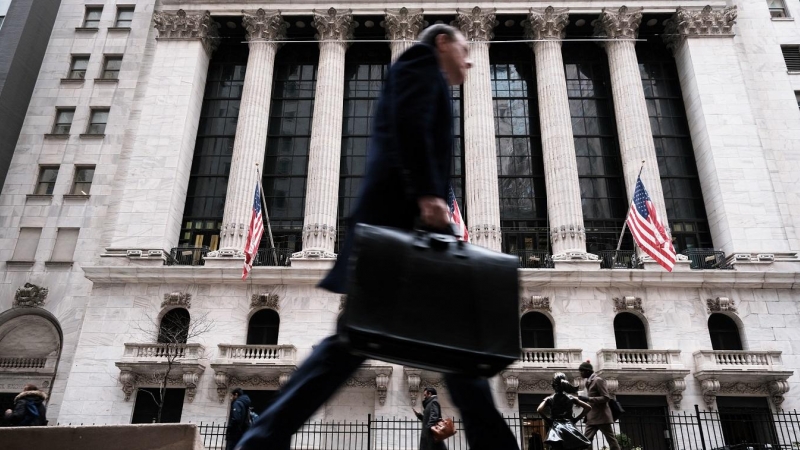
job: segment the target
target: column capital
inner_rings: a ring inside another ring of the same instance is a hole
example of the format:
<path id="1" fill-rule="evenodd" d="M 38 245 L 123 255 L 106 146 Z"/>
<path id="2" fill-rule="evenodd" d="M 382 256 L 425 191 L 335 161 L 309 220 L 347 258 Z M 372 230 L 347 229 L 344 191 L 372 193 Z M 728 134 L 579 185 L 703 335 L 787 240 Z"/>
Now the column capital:
<path id="1" fill-rule="evenodd" d="M 218 32 L 219 24 L 212 19 L 209 11 L 193 14 L 188 14 L 182 9 L 175 12 L 156 11 L 153 16 L 154 25 L 158 32 L 158 40 L 200 40 L 209 55 L 211 54 L 218 44 Z"/>
<path id="2" fill-rule="evenodd" d="M 546 9 L 537 9 L 531 8 L 528 15 L 528 19 L 524 24 L 526 38 L 536 40 L 562 40 L 565 36 L 565 27 L 569 24 L 568 15 L 568 8 L 561 8 L 557 9 L 549 5 Z"/>
<path id="3" fill-rule="evenodd" d="M 316 38 L 322 41 L 346 41 L 352 39 L 354 30 L 357 25 L 353 18 L 350 10 L 339 12 L 334 8 L 330 7 L 324 14 L 314 10 L 313 25 L 317 31 Z"/>
<path id="4" fill-rule="evenodd" d="M 495 13 L 495 9 L 483 10 L 477 6 L 467 13 L 457 10 L 455 22 L 456 27 L 462 32 L 468 41 L 491 41 L 494 36 L 493 28 L 498 24 Z"/>
<path id="5" fill-rule="evenodd" d="M 422 29 L 424 25 L 422 9 L 409 10 L 405 7 L 398 9 L 385 9 L 385 26 L 387 39 L 391 41 L 396 41 L 400 40 L 407 41 L 411 41 L 415 39 Z"/>
<path id="6" fill-rule="evenodd" d="M 730 37 L 734 36 L 733 26 L 736 22 L 738 14 L 737 5 L 716 9 L 708 5 L 701 10 L 690 10 L 679 6 L 675 13 L 667 22 L 665 27 L 664 40 L 672 49 L 686 38 L 705 37 Z"/>
<path id="7" fill-rule="evenodd" d="M 247 39 L 249 42 L 260 41 L 275 41 L 284 39 L 288 26 L 288 22 L 284 21 L 279 11 L 266 11 L 261 8 L 252 13 L 243 10 L 242 23 L 247 32 Z"/>
<path id="8" fill-rule="evenodd" d="M 595 23 L 595 36 L 611 39 L 636 39 L 638 35 L 638 31 L 642 16 L 642 12 L 643 8 L 630 8 L 623 6 L 616 10 L 614 9 L 603 8 L 600 16 Z"/>

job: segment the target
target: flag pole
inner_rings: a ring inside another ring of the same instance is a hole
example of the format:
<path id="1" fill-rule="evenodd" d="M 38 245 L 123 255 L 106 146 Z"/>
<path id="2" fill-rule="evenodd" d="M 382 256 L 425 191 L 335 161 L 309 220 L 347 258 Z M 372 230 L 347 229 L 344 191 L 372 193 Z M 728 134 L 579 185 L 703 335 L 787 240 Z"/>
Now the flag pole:
<path id="1" fill-rule="evenodd" d="M 612 259 L 612 268 L 615 266 L 616 262 L 617 255 L 620 249 L 623 237 L 627 227 L 627 221 L 630 215 L 631 211 L 630 205 L 634 201 L 633 197 L 629 203 L 625 221 L 624 220 L 622 231 L 619 238 L 617 246 Z M 645 164 L 645 160 L 642 160 L 642 164 L 639 172 L 637 176 L 637 183 L 639 179 L 643 170 Z M 635 192 L 635 184 L 634 186 L 634 194 Z"/>
<path id="2" fill-rule="evenodd" d="M 260 197 L 262 202 L 262 206 L 264 214 L 264 218 L 266 219 L 267 228 L 270 242 L 270 246 L 271 250 L 275 251 L 275 247 L 272 233 L 271 228 L 270 221 L 264 194 L 264 190 L 262 184 L 260 172 L 258 167 L 258 163 L 255 164 L 256 168 L 258 185 L 260 190 Z"/>

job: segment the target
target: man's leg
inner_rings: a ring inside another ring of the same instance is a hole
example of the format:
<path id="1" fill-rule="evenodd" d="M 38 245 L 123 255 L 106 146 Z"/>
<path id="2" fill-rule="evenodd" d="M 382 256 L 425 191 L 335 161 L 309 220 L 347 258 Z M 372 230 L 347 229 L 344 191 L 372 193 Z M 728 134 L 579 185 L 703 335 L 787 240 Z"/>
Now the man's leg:
<path id="1" fill-rule="evenodd" d="M 321 342 L 307 359 L 298 369 L 282 389 L 270 407 L 261 414 L 236 447 L 237 450 L 289 450 L 291 437 L 322 404 L 334 394 L 341 384 L 345 382 L 364 361 L 363 357 L 351 354 L 345 344 L 339 341 L 338 336 L 330 336 Z"/>
<path id="2" fill-rule="evenodd" d="M 593 444 L 589 447 L 594 449 L 594 438 L 598 431 L 598 427 L 595 425 L 589 425 L 587 424 L 584 428 L 583 435 Z"/>
<path id="3" fill-rule="evenodd" d="M 445 378 L 451 398 L 461 414 L 468 443 L 471 450 L 520 450 L 517 440 L 500 414 L 495 407 L 487 380 L 478 378 L 459 375 L 446 375 Z"/>
<path id="4" fill-rule="evenodd" d="M 603 434 L 605 436 L 606 440 L 609 444 L 610 450 L 620 450 L 620 447 L 616 438 L 613 428 L 613 424 L 605 424 L 600 426 L 600 430 Z"/>

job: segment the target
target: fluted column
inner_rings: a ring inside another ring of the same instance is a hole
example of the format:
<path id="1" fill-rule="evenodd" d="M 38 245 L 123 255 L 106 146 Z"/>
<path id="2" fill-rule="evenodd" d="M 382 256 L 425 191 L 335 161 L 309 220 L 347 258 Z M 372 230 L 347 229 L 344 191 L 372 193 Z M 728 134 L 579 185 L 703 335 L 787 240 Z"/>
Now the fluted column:
<path id="1" fill-rule="evenodd" d="M 278 12 L 268 12 L 260 9 L 253 14 L 244 12 L 242 21 L 247 33 L 249 53 L 235 138 L 224 213 L 223 228 L 221 232 L 221 249 L 223 254 L 242 254 L 248 230 L 249 221 L 252 214 L 254 192 L 257 180 L 256 164 L 263 165 L 267 139 L 274 63 L 278 45 L 276 41 L 284 38 L 287 24 Z"/>
<path id="2" fill-rule="evenodd" d="M 535 56 L 536 74 L 547 196 L 547 202 L 553 257 L 556 261 L 589 259 L 586 248 L 578 173 L 564 67 L 560 43 L 565 34 L 564 29 L 569 22 L 567 9 L 556 9 L 549 7 L 543 10 L 531 9 L 526 26 L 526 38 L 537 41 L 532 43 Z"/>
<path id="3" fill-rule="evenodd" d="M 406 50 L 413 45 L 416 38 L 423 27 L 424 22 L 423 20 L 422 9 L 410 10 L 404 7 L 397 10 L 386 9 L 385 22 L 386 35 L 390 42 L 392 63 Z"/>
<path id="4" fill-rule="evenodd" d="M 310 146 L 303 237 L 303 251 L 293 254 L 293 258 L 336 258 L 333 252 L 336 236 L 337 212 L 339 188 L 341 141 L 343 112 L 345 51 L 347 47 L 347 40 L 352 38 L 355 25 L 350 12 L 337 12 L 333 7 L 324 14 L 314 11 L 313 24 L 318 33 L 316 37 L 320 40 L 320 57 L 318 67 Z"/>
<path id="5" fill-rule="evenodd" d="M 470 56 L 474 65 L 468 73 L 464 85 L 464 129 L 465 145 L 464 154 L 466 164 L 467 218 L 472 243 L 497 251 L 501 250 L 500 214 L 498 177 L 489 55 L 489 42 L 494 36 L 493 29 L 497 22 L 493 11 L 482 11 L 478 6 L 468 13 L 457 11 L 456 24 L 470 44 Z"/>
<path id="6" fill-rule="evenodd" d="M 656 208 L 660 220 L 667 227 L 668 222 L 652 132 L 635 49 L 635 43 L 642 15 L 642 8 L 628 8 L 623 6 L 617 10 L 603 9 L 595 27 L 596 36 L 611 39 L 603 43 L 608 55 L 612 90 L 622 160 L 628 198 L 632 198 L 638 174 L 644 159 L 645 163 L 641 178 Z"/>

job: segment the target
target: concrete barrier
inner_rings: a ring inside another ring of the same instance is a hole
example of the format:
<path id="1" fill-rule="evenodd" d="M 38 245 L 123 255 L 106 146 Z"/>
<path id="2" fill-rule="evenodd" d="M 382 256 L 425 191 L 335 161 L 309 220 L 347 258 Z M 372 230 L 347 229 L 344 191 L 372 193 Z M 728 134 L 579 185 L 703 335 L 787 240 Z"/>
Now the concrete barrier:
<path id="1" fill-rule="evenodd" d="M 74 426 L 20 427 L 0 428 L 0 449 L 5 450 L 205 450 L 196 425 L 190 424 L 137 424 L 135 425 Z"/>

